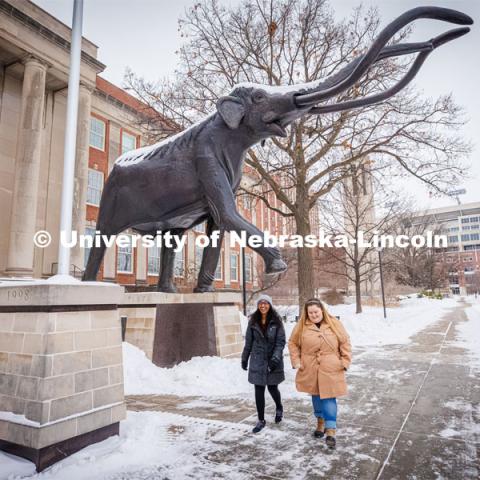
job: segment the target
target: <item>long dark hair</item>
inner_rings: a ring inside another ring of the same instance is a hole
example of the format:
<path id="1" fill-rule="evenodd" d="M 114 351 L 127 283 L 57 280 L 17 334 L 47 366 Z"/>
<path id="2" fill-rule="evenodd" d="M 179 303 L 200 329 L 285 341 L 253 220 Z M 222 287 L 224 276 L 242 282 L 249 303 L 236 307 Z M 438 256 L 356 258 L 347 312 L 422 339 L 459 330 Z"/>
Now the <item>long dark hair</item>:
<path id="1" fill-rule="evenodd" d="M 271 321 L 280 325 L 283 325 L 280 314 L 278 313 L 272 305 L 270 305 L 270 308 L 267 313 L 267 320 L 266 325 L 270 324 Z M 262 319 L 261 313 L 258 308 L 251 314 L 250 319 L 250 324 L 256 324 L 261 327 L 261 317 Z"/>

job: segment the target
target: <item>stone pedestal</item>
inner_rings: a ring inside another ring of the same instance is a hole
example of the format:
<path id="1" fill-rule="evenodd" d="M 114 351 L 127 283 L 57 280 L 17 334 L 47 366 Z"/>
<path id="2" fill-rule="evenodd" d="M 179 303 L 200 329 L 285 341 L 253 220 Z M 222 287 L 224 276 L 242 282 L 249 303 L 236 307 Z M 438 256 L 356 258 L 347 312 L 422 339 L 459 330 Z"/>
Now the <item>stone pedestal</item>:
<path id="1" fill-rule="evenodd" d="M 225 357 L 238 356 L 243 348 L 243 339 L 241 331 L 239 306 L 241 301 L 241 294 L 220 292 L 197 294 L 171 294 L 156 292 L 143 292 L 139 293 L 126 293 L 119 308 L 120 316 L 127 316 L 125 340 L 142 349 L 155 364 L 162 367 L 170 367 L 196 356 L 217 356 Z"/>
<path id="2" fill-rule="evenodd" d="M 79 282 L 75 284 L 54 284 L 47 281 L 29 282 L 0 282 L 0 449 L 27 458 L 34 462 L 38 471 L 92 443 L 100 441 L 119 432 L 119 421 L 125 418 L 121 337 L 121 327 L 117 306 L 123 293 L 122 287 L 94 282 Z"/>

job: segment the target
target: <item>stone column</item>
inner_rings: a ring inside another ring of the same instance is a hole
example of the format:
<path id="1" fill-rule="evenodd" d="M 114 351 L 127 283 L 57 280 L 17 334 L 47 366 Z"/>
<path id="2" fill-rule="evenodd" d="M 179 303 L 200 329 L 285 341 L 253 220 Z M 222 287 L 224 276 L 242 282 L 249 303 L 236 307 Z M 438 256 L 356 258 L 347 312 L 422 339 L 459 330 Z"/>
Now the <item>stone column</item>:
<path id="1" fill-rule="evenodd" d="M 15 179 L 11 215 L 11 227 L 6 274 L 12 276 L 32 276 L 33 272 L 34 246 L 33 239 L 36 226 L 37 201 L 42 135 L 42 124 L 44 111 L 45 93 L 45 83 L 47 66 L 36 58 L 28 57 L 25 62 L 22 96 L 21 116 L 20 117 L 15 168 Z"/>
<path id="2" fill-rule="evenodd" d="M 88 177 L 89 143 L 90 123 L 91 99 L 92 89 L 80 83 L 79 96 L 79 101 L 76 151 L 75 172 L 74 195 L 72 215 L 72 228 L 79 235 L 85 233 L 86 213 L 86 202 Z M 83 269 L 84 265 L 84 251 L 77 245 L 71 249 L 71 264 Z"/>
<path id="3" fill-rule="evenodd" d="M 3 282 L 0 286 L 0 409 L 4 412 L 0 419 L 0 449 L 31 460 L 39 471 L 88 445 L 119 434 L 119 423 L 125 416 L 121 327 L 117 306 L 121 302 L 124 292 L 123 288 L 98 282 L 59 284 L 36 280 L 35 282 Z"/>
<path id="4" fill-rule="evenodd" d="M 140 241 L 136 248 L 137 261 L 136 264 L 136 284 L 147 284 L 147 250 L 145 246 L 141 245 Z"/>

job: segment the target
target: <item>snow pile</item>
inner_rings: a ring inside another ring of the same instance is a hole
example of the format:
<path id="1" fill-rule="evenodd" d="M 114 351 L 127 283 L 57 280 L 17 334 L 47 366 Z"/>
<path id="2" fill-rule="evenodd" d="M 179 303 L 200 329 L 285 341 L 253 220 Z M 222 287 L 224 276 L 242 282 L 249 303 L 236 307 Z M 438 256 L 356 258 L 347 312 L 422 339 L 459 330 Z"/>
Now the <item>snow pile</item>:
<path id="1" fill-rule="evenodd" d="M 246 392 L 250 393 L 253 387 L 248 383 L 246 372 L 241 369 L 239 358 L 229 359 L 223 359 L 219 357 L 194 357 L 190 361 L 181 363 L 171 368 L 160 368 L 156 366 L 146 357 L 144 352 L 131 344 L 124 342 L 123 347 L 125 379 L 125 394 L 168 394 L 186 396 L 208 395 L 223 396 L 242 394 Z"/>
<path id="2" fill-rule="evenodd" d="M 469 350 L 472 360 L 471 364 L 480 368 L 480 303 L 477 303 L 465 310 L 468 320 L 468 321 L 456 324 L 456 332 L 458 336 L 456 342 L 460 346 Z M 472 302 L 469 298 L 468 302 Z"/>

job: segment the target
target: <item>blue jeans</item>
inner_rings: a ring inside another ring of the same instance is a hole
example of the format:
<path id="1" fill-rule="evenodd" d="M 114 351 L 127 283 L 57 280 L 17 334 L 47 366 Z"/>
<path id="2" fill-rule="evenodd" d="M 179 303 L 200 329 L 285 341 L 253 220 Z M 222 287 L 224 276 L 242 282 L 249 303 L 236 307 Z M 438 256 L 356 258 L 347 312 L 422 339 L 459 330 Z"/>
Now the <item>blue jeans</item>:
<path id="1" fill-rule="evenodd" d="M 314 413 L 317 418 L 323 418 L 325 421 L 325 428 L 329 428 L 336 429 L 337 405 L 336 398 L 328 398 L 322 399 L 317 395 L 312 395 L 312 401 L 313 405 Z"/>

